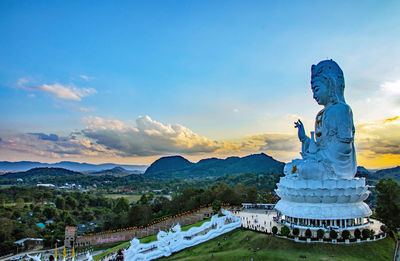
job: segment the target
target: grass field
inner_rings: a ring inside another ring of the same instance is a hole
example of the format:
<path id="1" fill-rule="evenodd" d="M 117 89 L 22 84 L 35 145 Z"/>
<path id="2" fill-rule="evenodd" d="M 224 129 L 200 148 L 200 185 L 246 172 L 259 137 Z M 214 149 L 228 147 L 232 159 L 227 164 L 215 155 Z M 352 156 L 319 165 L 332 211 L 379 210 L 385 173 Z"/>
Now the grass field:
<path id="1" fill-rule="evenodd" d="M 125 197 L 129 202 L 129 203 L 133 203 L 137 201 L 141 198 L 142 195 L 138 194 L 133 194 L 135 195 L 129 194 L 130 195 L 120 194 L 103 194 L 105 197 L 113 199 L 117 199 L 121 197 Z M 165 196 L 163 195 L 156 195 L 156 197 Z"/>
<path id="2" fill-rule="evenodd" d="M 181 251 L 161 260 L 227 260 L 231 261 L 236 260 L 266 260 L 315 260 L 322 261 L 347 260 L 351 261 L 372 260 L 376 261 L 385 260 L 392 260 L 395 248 L 395 243 L 390 237 L 376 242 L 371 242 L 359 244 L 345 245 L 338 245 L 318 243 L 311 244 L 299 243 L 258 232 L 240 229 L 237 229 L 233 231 L 201 244 Z M 129 242 L 125 242 L 93 258 L 97 261 L 107 254 L 129 246 Z M 156 235 L 140 239 L 140 243 L 147 243 L 156 240 Z M 209 220 L 205 220 L 188 226 L 182 227 L 183 232 L 191 227 L 200 225 Z M 226 237 L 226 242 L 222 239 Z M 220 246 L 217 245 L 220 241 Z"/>
<path id="3" fill-rule="evenodd" d="M 376 261 L 385 260 L 392 260 L 395 247 L 395 243 L 390 237 L 379 241 L 352 245 L 339 245 L 315 243 L 315 244 L 296 243 L 292 241 L 275 237 L 261 233 L 241 229 L 237 229 L 233 231 L 201 244 L 182 251 L 169 257 L 168 260 L 227 260 L 231 261 L 236 260 L 266 260 L 328 260 L 347 260 L 351 261 L 362 260 L 372 260 Z M 226 242 L 222 239 L 227 236 Z M 218 241 L 221 243 L 218 247 Z M 248 240 L 245 239 L 248 235 Z M 167 260 L 165 258 L 160 260 Z"/>
<path id="4" fill-rule="evenodd" d="M 140 199 L 141 195 L 133 195 L 117 194 L 104 194 L 102 195 L 108 198 L 115 199 L 117 199 L 121 197 L 125 197 L 129 202 L 130 203 L 132 203 L 138 201 Z"/>

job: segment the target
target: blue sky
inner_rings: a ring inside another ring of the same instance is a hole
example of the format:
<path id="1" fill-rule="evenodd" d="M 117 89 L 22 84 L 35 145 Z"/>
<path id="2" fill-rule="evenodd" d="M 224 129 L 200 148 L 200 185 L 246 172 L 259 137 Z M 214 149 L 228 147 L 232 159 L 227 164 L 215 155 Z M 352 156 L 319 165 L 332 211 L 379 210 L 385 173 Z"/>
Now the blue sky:
<path id="1" fill-rule="evenodd" d="M 315 115 L 321 108 L 314 102 L 310 89 L 310 66 L 326 58 L 336 60 L 345 72 L 347 102 L 352 106 L 360 135 L 356 143 L 361 163 L 373 167 L 399 165 L 400 137 L 395 135 L 399 127 L 397 120 L 384 123 L 386 119 L 392 119 L 400 114 L 400 50 L 399 1 L 317 1 L 83 1 L 0 1 L 0 107 L 0 160 L 36 160 L 52 162 L 66 159 L 93 162 L 149 163 L 162 155 L 182 154 L 192 160 L 213 156 L 222 157 L 264 152 L 286 162 L 297 155 L 299 148 L 292 122 L 299 117 L 303 119 L 308 132 L 312 127 Z M 56 134 L 58 139 L 51 141 L 33 133 Z M 382 149 L 374 151 L 377 142 Z"/>

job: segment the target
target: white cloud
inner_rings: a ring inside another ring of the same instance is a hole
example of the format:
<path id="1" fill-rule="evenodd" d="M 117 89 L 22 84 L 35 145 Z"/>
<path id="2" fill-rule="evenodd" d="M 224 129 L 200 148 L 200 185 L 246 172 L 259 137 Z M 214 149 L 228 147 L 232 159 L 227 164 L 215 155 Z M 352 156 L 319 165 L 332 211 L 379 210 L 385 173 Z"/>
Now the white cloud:
<path id="1" fill-rule="evenodd" d="M 235 141 L 215 141 L 199 135 L 188 128 L 179 124 L 165 124 L 154 120 L 147 116 L 139 116 L 134 123 L 130 125 L 118 120 L 108 120 L 94 116 L 83 119 L 87 127 L 80 131 L 75 131 L 64 137 L 53 134 L 39 133 L 27 133 L 5 137 L 0 144 L 0 149 L 11 151 L 24 152 L 35 155 L 50 157 L 77 157 L 81 156 L 112 157 L 134 157 L 157 156 L 177 154 L 186 155 L 228 156 L 235 155 L 244 155 L 263 151 L 280 159 L 287 160 L 298 153 L 298 142 L 296 136 L 276 134 L 262 134 L 245 137 Z"/>
<path id="2" fill-rule="evenodd" d="M 27 86 L 28 81 L 24 78 L 19 79 L 17 84 L 22 88 L 29 91 L 37 91 L 44 92 L 61 99 L 80 101 L 82 98 L 90 95 L 96 93 L 96 90 L 92 88 L 78 88 L 73 85 L 64 85 L 57 83 L 51 85 L 45 84 L 38 86 Z"/>
<path id="3" fill-rule="evenodd" d="M 235 108 L 234 110 L 233 108 L 233 112 L 237 113 L 238 111 L 239 113 L 239 109 Z"/>
<path id="4" fill-rule="evenodd" d="M 399 95 L 400 95 L 400 80 L 396 80 L 398 81 L 390 82 L 385 82 L 380 86 L 382 90 L 390 94 Z"/>
<path id="5" fill-rule="evenodd" d="M 80 107 L 79 110 L 83 112 L 92 112 L 96 110 L 92 107 Z"/>
<path id="6" fill-rule="evenodd" d="M 86 81 L 90 81 L 94 79 L 94 77 L 88 76 L 83 74 L 82 73 L 79 77 L 84 80 Z"/>

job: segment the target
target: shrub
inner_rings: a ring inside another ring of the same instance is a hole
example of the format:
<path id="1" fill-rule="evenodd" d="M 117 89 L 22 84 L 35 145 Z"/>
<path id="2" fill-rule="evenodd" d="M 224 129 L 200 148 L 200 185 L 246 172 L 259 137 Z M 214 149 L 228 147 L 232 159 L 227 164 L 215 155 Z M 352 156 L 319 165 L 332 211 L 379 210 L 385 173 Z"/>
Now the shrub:
<path id="1" fill-rule="evenodd" d="M 286 236 L 286 237 L 290 234 L 290 230 L 287 226 L 283 226 L 281 229 L 281 234 L 282 236 Z"/>
<path id="2" fill-rule="evenodd" d="M 375 232 L 372 228 L 370 231 L 370 238 L 373 239 L 375 235 Z"/>
<path id="3" fill-rule="evenodd" d="M 361 231 L 358 229 L 357 228 L 354 232 L 354 236 L 358 239 L 361 238 Z"/>
<path id="4" fill-rule="evenodd" d="M 329 234 L 331 239 L 337 239 L 338 235 L 336 231 L 335 230 L 331 230 Z"/>
<path id="5" fill-rule="evenodd" d="M 312 234 L 310 229 L 307 229 L 305 232 L 305 236 L 308 238 L 310 238 Z"/>
<path id="6" fill-rule="evenodd" d="M 381 225 L 380 228 L 381 231 L 385 233 L 387 232 L 387 227 L 385 225 Z"/>
<path id="7" fill-rule="evenodd" d="M 292 231 L 292 233 L 294 236 L 298 236 L 300 232 L 298 228 L 294 228 Z"/>
<path id="8" fill-rule="evenodd" d="M 272 228 L 272 232 L 275 236 L 277 234 L 278 230 L 279 229 L 275 226 L 273 226 Z"/>
<path id="9" fill-rule="evenodd" d="M 364 229 L 362 232 L 362 235 L 363 239 L 366 239 L 370 237 L 371 233 L 372 232 L 368 229 Z"/>
<path id="10" fill-rule="evenodd" d="M 323 229 L 319 229 L 317 232 L 317 236 L 319 239 L 323 239 L 323 238 L 325 235 L 325 231 Z"/>
<path id="11" fill-rule="evenodd" d="M 344 230 L 341 235 L 343 239 L 349 239 L 350 235 L 350 232 L 348 230 Z"/>

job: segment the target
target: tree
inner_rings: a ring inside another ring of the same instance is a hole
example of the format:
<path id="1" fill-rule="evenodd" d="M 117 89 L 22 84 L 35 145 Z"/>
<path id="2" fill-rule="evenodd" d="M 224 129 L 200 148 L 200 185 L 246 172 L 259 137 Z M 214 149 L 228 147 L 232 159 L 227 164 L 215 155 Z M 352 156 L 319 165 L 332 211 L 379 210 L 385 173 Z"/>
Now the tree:
<path id="1" fill-rule="evenodd" d="M 309 229 L 308 228 L 305 232 L 305 236 L 308 238 L 311 238 L 312 234 L 311 230 Z"/>
<path id="2" fill-rule="evenodd" d="M 341 235 L 343 239 L 349 239 L 350 235 L 350 232 L 348 230 L 344 230 Z"/>
<path id="3" fill-rule="evenodd" d="M 358 229 L 357 228 L 354 232 L 354 236 L 358 239 L 362 238 L 361 237 L 361 231 Z"/>
<path id="4" fill-rule="evenodd" d="M 219 213 L 221 209 L 221 206 L 222 204 L 220 200 L 214 200 L 212 204 L 212 206 L 214 213 Z"/>
<path id="5" fill-rule="evenodd" d="M 337 239 L 338 235 L 336 231 L 335 230 L 331 230 L 329 234 L 331 239 Z"/>
<path id="6" fill-rule="evenodd" d="M 286 237 L 290 234 L 290 230 L 287 226 L 283 226 L 281 229 L 281 235 Z"/>
<path id="7" fill-rule="evenodd" d="M 17 198 L 16 201 L 16 208 L 19 209 L 23 209 L 24 205 L 24 199 L 22 198 Z"/>
<path id="8" fill-rule="evenodd" d="M 58 213 L 56 208 L 52 207 L 46 206 L 43 211 L 43 213 L 47 219 L 50 219 L 56 217 Z"/>
<path id="9" fill-rule="evenodd" d="M 65 209 L 65 199 L 61 197 L 57 197 L 56 200 L 56 202 L 55 203 L 57 208 L 63 210 Z"/>
<path id="10" fill-rule="evenodd" d="M 129 210 L 129 201 L 124 197 L 120 197 L 117 202 L 117 203 L 114 208 L 113 211 L 118 214 L 122 212 L 128 212 Z"/>
<path id="11" fill-rule="evenodd" d="M 275 226 L 273 226 L 272 228 L 272 232 L 275 236 L 277 234 L 278 230 L 279 229 Z"/>
<path id="12" fill-rule="evenodd" d="M 73 226 L 77 224 L 76 220 L 69 214 L 66 215 L 68 216 L 66 216 L 64 221 L 66 224 L 67 225 Z"/>
<path id="13" fill-rule="evenodd" d="M 77 200 L 73 197 L 69 195 L 68 195 L 65 200 L 66 202 L 66 206 L 68 206 L 70 210 L 74 210 L 78 205 L 78 204 Z"/>
<path id="14" fill-rule="evenodd" d="M 371 233 L 369 229 L 365 229 L 362 231 L 362 235 L 363 239 L 371 238 L 370 237 Z"/>
<path id="15" fill-rule="evenodd" d="M 255 185 L 252 187 L 247 189 L 247 196 L 246 201 L 249 203 L 257 203 L 258 197 L 258 193 L 257 186 Z"/>
<path id="16" fill-rule="evenodd" d="M 129 211 L 128 218 L 128 224 L 131 226 L 139 226 L 141 222 L 140 223 L 142 216 L 143 210 L 141 205 L 135 204 L 137 205 L 132 205 Z"/>
<path id="17" fill-rule="evenodd" d="M 317 235 L 318 239 L 323 239 L 323 238 L 325 235 L 325 231 L 323 229 L 319 229 L 317 232 Z"/>
<path id="18" fill-rule="evenodd" d="M 297 237 L 298 236 L 300 232 L 298 228 L 294 228 L 292 231 L 292 234 Z"/>
<path id="19" fill-rule="evenodd" d="M 398 182 L 391 179 L 382 179 L 376 184 L 375 189 L 378 193 L 377 198 L 377 204 L 376 213 L 379 218 L 385 223 L 390 230 L 394 230 L 400 226 L 400 186 Z"/>
<path id="20" fill-rule="evenodd" d="M 375 235 L 375 230 L 371 229 L 370 232 L 370 238 L 373 239 Z"/>

